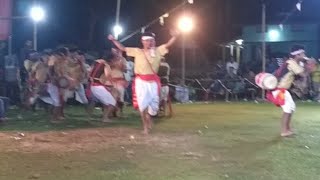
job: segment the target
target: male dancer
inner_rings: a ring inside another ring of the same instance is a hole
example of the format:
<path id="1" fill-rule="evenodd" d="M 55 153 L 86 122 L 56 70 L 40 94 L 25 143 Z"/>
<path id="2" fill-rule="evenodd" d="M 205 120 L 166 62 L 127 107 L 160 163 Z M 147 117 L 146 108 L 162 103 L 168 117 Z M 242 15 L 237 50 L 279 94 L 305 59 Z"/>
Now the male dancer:
<path id="1" fill-rule="evenodd" d="M 300 45 L 293 46 L 290 54 L 291 58 L 284 63 L 276 72 L 275 74 L 280 80 L 276 89 L 272 91 L 267 94 L 267 98 L 276 105 L 282 108 L 283 112 L 281 128 L 281 137 L 287 137 L 293 135 L 293 132 L 290 126 L 291 119 L 296 107 L 295 103 L 289 91 L 288 90 L 292 85 L 294 81 L 298 76 L 303 77 L 305 76 L 305 72 L 304 68 L 300 65 L 302 61 L 305 61 L 306 57 L 304 47 Z"/>
<path id="2" fill-rule="evenodd" d="M 116 105 L 116 101 L 114 97 L 112 96 L 111 91 L 112 85 L 110 81 L 111 79 L 111 69 L 107 62 L 103 59 L 98 59 L 93 66 L 92 70 L 90 74 L 90 93 L 87 95 L 91 96 L 91 99 L 97 100 L 103 104 L 103 118 L 102 122 L 111 122 L 113 121 L 109 119 L 110 112 L 111 113 Z"/>
<path id="3" fill-rule="evenodd" d="M 142 35 L 141 40 L 143 47 L 142 49 L 138 48 L 129 48 L 125 47 L 119 42 L 111 35 L 109 35 L 108 39 L 113 42 L 116 47 L 121 50 L 127 53 L 127 55 L 135 58 L 135 64 L 134 68 L 135 74 L 135 79 L 133 87 L 133 91 L 135 91 L 136 95 L 136 103 L 138 106 L 143 124 L 144 134 L 148 134 L 152 126 L 151 116 L 155 116 L 157 114 L 159 107 L 159 97 L 161 85 L 160 84 L 160 80 L 157 74 L 160 64 L 161 59 L 164 55 L 168 53 L 168 49 L 176 40 L 177 32 L 171 32 L 172 37 L 167 43 L 160 46 L 156 47 L 155 36 L 153 33 L 147 32 Z"/>
<path id="4" fill-rule="evenodd" d="M 125 78 L 124 74 L 126 71 L 126 59 L 122 56 L 122 52 L 114 49 L 112 49 L 112 52 L 115 56 L 116 57 L 112 59 L 110 63 L 111 71 L 112 83 L 114 87 L 118 92 L 119 93 L 119 97 L 117 100 L 117 106 L 120 110 L 121 115 L 122 115 L 123 111 L 124 100 L 125 92 L 126 87 L 127 89 L 128 83 Z M 116 110 L 114 114 L 116 117 Z"/>
<path id="5" fill-rule="evenodd" d="M 88 100 L 85 94 L 85 89 L 83 83 L 85 83 L 86 82 L 88 78 L 88 74 L 87 70 L 85 66 L 85 59 L 82 53 L 83 52 L 77 51 L 79 50 L 76 50 L 72 51 L 72 58 L 70 58 L 67 64 L 68 66 L 68 73 L 70 77 L 74 80 L 73 87 L 70 88 L 71 93 L 72 91 L 72 96 L 74 91 L 75 95 L 75 99 L 82 104 L 87 105 L 88 105 Z"/>
<path id="6" fill-rule="evenodd" d="M 69 87 L 69 85 L 74 83 L 74 80 L 68 75 L 67 70 L 67 60 L 69 57 L 69 53 L 67 49 L 65 48 L 61 48 L 56 51 L 52 56 L 50 56 L 48 63 L 49 69 L 49 73 L 50 83 L 47 84 L 47 90 L 50 96 L 50 100 L 46 97 L 41 97 L 41 99 L 45 102 L 50 104 L 54 106 L 52 113 L 53 115 L 53 123 L 60 123 L 62 119 L 63 121 L 64 119 L 64 111 L 63 113 L 64 100 L 63 98 L 65 89 Z M 60 87 L 59 82 L 60 77 L 61 78 L 66 78 L 69 83 L 68 87 Z"/>
<path id="7" fill-rule="evenodd" d="M 167 106 L 169 109 L 169 116 L 172 116 L 172 110 L 171 101 L 169 95 L 169 82 L 170 70 L 170 66 L 165 60 L 165 58 L 162 58 L 158 74 L 160 78 L 161 82 L 161 86 L 160 101 L 160 111 L 163 110 L 164 114 L 165 116 L 166 114 L 167 110 Z"/>

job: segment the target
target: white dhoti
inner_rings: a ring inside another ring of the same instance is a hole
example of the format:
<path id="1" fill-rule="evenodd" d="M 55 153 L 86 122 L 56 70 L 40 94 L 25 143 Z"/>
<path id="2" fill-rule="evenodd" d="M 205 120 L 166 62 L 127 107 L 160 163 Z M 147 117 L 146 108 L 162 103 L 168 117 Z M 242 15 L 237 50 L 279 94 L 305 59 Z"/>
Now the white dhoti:
<path id="1" fill-rule="evenodd" d="M 76 88 L 75 93 L 75 97 L 76 101 L 80 102 L 82 104 L 88 104 L 88 100 L 86 96 L 85 89 L 83 84 L 81 84 Z"/>
<path id="2" fill-rule="evenodd" d="M 284 105 L 281 105 L 281 107 L 284 113 L 289 113 L 289 114 L 293 113 L 296 109 L 296 105 L 290 93 L 286 90 L 285 89 L 284 96 Z M 272 94 L 275 99 L 281 91 L 279 90 L 274 90 L 276 91 L 272 91 Z"/>
<path id="3" fill-rule="evenodd" d="M 102 85 L 98 85 L 96 86 L 91 86 L 91 90 L 92 94 L 93 97 L 100 102 L 105 105 L 110 105 L 114 106 L 116 105 L 116 101 L 109 91 Z"/>
<path id="4" fill-rule="evenodd" d="M 159 109 L 159 101 L 158 84 L 154 81 L 145 81 L 139 78 L 136 78 L 135 83 L 135 89 L 137 101 L 140 113 L 141 112 L 142 112 L 148 108 L 148 113 L 153 116 L 157 114 Z"/>
<path id="5" fill-rule="evenodd" d="M 63 89 L 62 92 L 63 92 L 64 102 L 67 102 L 67 100 L 74 97 L 74 92 L 75 94 L 74 90 L 67 89 Z"/>
<path id="6" fill-rule="evenodd" d="M 53 84 L 52 83 L 48 83 L 47 87 L 47 91 L 49 95 L 49 97 L 45 96 L 44 98 L 44 96 L 40 96 L 40 99 L 46 103 L 50 104 L 56 107 L 60 107 L 61 105 L 60 99 L 59 88 Z"/>
<path id="7" fill-rule="evenodd" d="M 169 86 L 162 86 L 161 88 L 160 97 L 160 101 L 168 101 L 169 91 Z"/>

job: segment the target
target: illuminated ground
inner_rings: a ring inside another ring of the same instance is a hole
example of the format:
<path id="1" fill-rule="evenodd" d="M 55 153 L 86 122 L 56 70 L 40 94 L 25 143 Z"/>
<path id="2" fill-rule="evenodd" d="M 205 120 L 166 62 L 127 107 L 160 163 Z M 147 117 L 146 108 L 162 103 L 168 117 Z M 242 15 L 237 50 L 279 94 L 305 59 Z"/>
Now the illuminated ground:
<path id="1" fill-rule="evenodd" d="M 297 113 L 294 118 L 294 126 L 298 133 L 295 137 L 287 139 L 279 139 L 279 121 L 280 111 L 271 105 L 263 104 L 226 104 L 220 103 L 207 105 L 203 104 L 181 105 L 175 105 L 175 116 L 170 119 L 159 119 L 152 135 L 148 137 L 140 135 L 140 123 L 136 114 L 132 112 L 125 114 L 131 118 L 126 120 L 122 119 L 110 126 L 95 122 L 87 123 L 87 117 L 81 107 L 68 107 L 69 122 L 55 127 L 47 123 L 47 117 L 42 113 L 35 117 L 28 113 L 23 114 L 24 120 L 11 120 L 8 124 L 1 127 L 0 140 L 0 179 L 19 180 L 23 179 L 64 180 L 93 180 L 108 179 L 131 180 L 217 180 L 221 179 L 244 180 L 270 179 L 289 180 L 318 180 L 320 176 L 320 106 L 313 104 L 299 104 Z M 19 136 L 18 132 L 24 133 L 25 137 Z M 15 112 L 11 112 L 11 117 L 16 117 Z M 22 139 L 15 141 L 14 137 Z"/>

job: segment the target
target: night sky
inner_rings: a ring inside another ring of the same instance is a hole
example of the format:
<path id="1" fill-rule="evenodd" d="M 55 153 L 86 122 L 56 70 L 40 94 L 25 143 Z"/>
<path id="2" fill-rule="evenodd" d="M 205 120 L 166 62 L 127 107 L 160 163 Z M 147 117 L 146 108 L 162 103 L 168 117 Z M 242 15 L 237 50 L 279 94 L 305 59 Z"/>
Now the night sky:
<path id="1" fill-rule="evenodd" d="M 105 37 L 110 31 L 115 20 L 116 0 L 38 0 L 37 2 L 47 10 L 47 19 L 39 25 L 39 49 L 50 48 L 62 43 L 67 44 L 76 44 L 87 49 L 102 49 L 110 46 Z M 238 37 L 241 35 L 241 26 L 248 24 L 259 24 L 261 20 L 261 0 L 194 0 L 195 4 L 184 9 L 193 15 L 197 22 L 197 29 L 190 35 L 205 52 L 210 55 L 216 53 L 212 50 L 217 44 L 229 41 Z M 183 0 L 122 0 L 120 21 L 125 29 L 125 35 L 133 31 L 181 3 Z M 267 19 L 268 23 L 279 24 L 294 7 L 297 0 L 267 0 Z M 302 12 L 297 12 L 292 15 L 287 22 L 319 22 L 320 16 L 316 13 L 320 4 L 319 0 L 305 0 Z M 16 20 L 13 27 L 14 43 L 14 47 L 21 47 L 23 43 L 26 39 L 32 39 L 32 23 L 28 20 Z M 168 31 L 175 24 L 175 20 L 183 11 L 179 10 L 170 15 L 164 26 L 161 26 L 157 23 L 148 30 L 158 33 L 158 41 L 163 42 L 168 38 Z M 14 0 L 14 16 L 20 16 L 27 15 L 29 7 L 33 4 L 31 0 Z M 97 21 L 91 42 L 89 39 L 89 32 L 91 21 Z M 137 45 L 138 38 L 136 37 L 124 43 L 128 45 Z"/>

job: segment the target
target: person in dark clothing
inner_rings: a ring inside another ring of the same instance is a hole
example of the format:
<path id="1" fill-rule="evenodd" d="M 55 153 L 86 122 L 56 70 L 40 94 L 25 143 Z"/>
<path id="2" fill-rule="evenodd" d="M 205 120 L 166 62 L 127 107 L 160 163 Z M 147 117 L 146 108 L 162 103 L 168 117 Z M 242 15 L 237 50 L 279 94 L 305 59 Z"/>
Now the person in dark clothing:
<path id="1" fill-rule="evenodd" d="M 18 105 L 20 104 L 20 98 L 19 79 L 19 72 L 20 74 L 18 63 L 18 59 L 14 55 L 12 56 L 6 56 L 5 59 L 5 78 L 6 92 L 6 96 L 10 98 L 11 99 L 13 104 Z"/>
<path id="2" fill-rule="evenodd" d="M 10 103 L 8 102 L 10 102 L 9 98 L 5 97 L 1 97 L 0 95 L 0 123 L 5 121 L 6 119 L 6 113 L 8 109 Z"/>
<path id="3" fill-rule="evenodd" d="M 5 64 L 4 58 L 7 52 L 6 51 L 6 43 L 4 42 L 0 42 L 0 82 L 3 82 L 4 80 L 4 68 L 5 70 L 4 66 L 5 68 L 4 64 Z"/>

